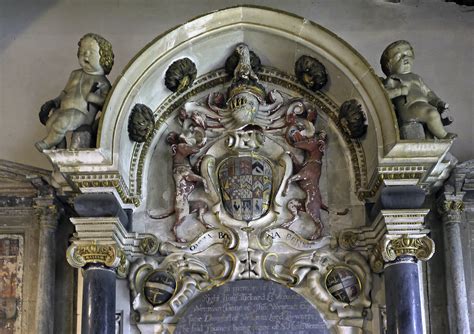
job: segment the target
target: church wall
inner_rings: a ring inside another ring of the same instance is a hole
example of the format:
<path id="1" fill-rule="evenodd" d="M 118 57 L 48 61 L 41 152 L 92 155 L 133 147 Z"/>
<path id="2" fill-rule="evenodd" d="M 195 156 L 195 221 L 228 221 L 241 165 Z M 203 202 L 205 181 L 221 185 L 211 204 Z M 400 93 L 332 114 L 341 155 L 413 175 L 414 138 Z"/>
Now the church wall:
<path id="1" fill-rule="evenodd" d="M 34 149 L 33 143 L 45 135 L 45 130 L 38 120 L 37 113 L 42 103 L 57 96 L 63 87 L 71 70 L 78 67 L 76 56 L 76 43 L 84 33 L 93 32 L 101 34 L 112 42 L 116 56 L 114 67 L 109 77 L 112 81 L 117 77 L 131 58 L 156 36 L 199 15 L 218 9 L 236 5 L 239 1 L 181 1 L 172 4 L 166 1 L 95 1 L 92 7 L 82 1 L 1 1 L 0 8 L 0 109 L 2 129 L 0 136 L 0 155 L 5 159 L 42 167 L 50 167 L 48 160 Z M 473 156 L 472 143 L 474 134 L 471 113 L 473 104 L 472 89 L 474 40 L 468 37 L 474 35 L 474 16 L 469 8 L 436 0 L 427 1 L 413 0 L 403 0 L 399 5 L 378 0 L 363 0 L 349 1 L 335 0 L 331 1 L 253 1 L 252 4 L 266 6 L 286 11 L 308 18 L 336 33 L 364 56 L 380 76 L 379 57 L 385 46 L 396 39 L 408 39 L 414 46 L 416 55 L 415 69 L 435 92 L 450 104 L 456 121 L 447 130 L 461 134 L 451 150 L 460 161 L 467 160 Z"/>

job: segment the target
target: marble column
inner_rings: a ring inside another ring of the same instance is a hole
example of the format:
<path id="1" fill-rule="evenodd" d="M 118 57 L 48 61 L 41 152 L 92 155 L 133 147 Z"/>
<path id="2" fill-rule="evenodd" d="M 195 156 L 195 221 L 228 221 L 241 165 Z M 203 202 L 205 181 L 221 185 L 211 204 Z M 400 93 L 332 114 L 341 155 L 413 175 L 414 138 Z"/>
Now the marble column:
<path id="1" fill-rule="evenodd" d="M 35 200 L 35 206 L 39 222 L 39 244 L 38 283 L 37 302 L 36 306 L 37 326 L 37 333 L 42 334 L 47 334 L 54 333 L 54 317 L 55 273 L 56 232 L 58 223 L 58 213 L 52 198 L 41 198 Z"/>
<path id="2" fill-rule="evenodd" d="M 451 333 L 470 333 L 469 320 L 469 307 L 466 288 L 465 275 L 463 259 L 461 232 L 460 225 L 462 221 L 462 214 L 464 207 L 463 198 L 465 192 L 459 192 L 455 194 L 444 193 L 440 201 L 439 210 L 442 215 L 445 252 L 446 280 L 447 287 L 448 307 L 449 325 Z"/>
<path id="3" fill-rule="evenodd" d="M 125 277 L 128 263 L 125 255 L 120 245 L 114 243 L 112 239 L 98 241 L 77 238 L 67 250 L 67 259 L 70 265 L 76 268 L 82 268 L 83 272 L 83 284 L 82 317 L 81 322 L 82 334 L 115 334 L 115 309 L 116 287 L 116 276 Z M 72 218 L 73 223 L 82 220 L 81 218 Z M 114 233 L 107 233 L 107 230 L 104 234 L 110 237 Z"/>
<path id="4" fill-rule="evenodd" d="M 410 256 L 406 256 L 400 258 L 393 262 L 387 263 L 384 270 L 387 317 L 387 333 L 392 334 L 423 334 L 423 326 L 421 314 L 421 304 L 419 286 L 418 266 L 416 262 L 416 258 Z"/>
<path id="5" fill-rule="evenodd" d="M 84 267 L 83 278 L 83 293 L 82 334 L 115 334 L 115 321 L 116 275 L 115 270 L 99 264 L 91 264 Z"/>
<path id="6" fill-rule="evenodd" d="M 426 236 L 429 232 L 424 226 L 424 218 L 429 210 L 418 209 L 423 205 L 425 198 L 425 191 L 416 186 L 391 186 L 383 189 L 381 194 L 382 214 L 384 218 L 386 233 L 381 242 L 381 254 L 383 258 L 387 320 L 387 334 L 423 334 L 422 307 L 420 294 L 419 276 L 417 260 L 428 260 L 434 254 L 434 242 Z"/>
<path id="7" fill-rule="evenodd" d="M 420 236 L 420 231 L 416 234 L 412 235 L 404 234 L 400 236 L 386 234 L 379 244 L 378 249 L 381 260 L 384 264 L 384 272 L 387 324 L 387 334 L 420 334 L 424 333 L 423 329 L 421 295 L 419 281 L 419 274 L 417 260 L 428 261 L 434 253 L 434 242 L 427 236 Z"/>
<path id="8" fill-rule="evenodd" d="M 76 268 L 83 268 L 83 293 L 82 316 L 81 322 L 82 334 L 111 334 L 115 333 L 116 276 L 125 277 L 128 264 L 126 256 L 123 250 L 129 224 L 128 216 L 112 193 L 93 193 L 91 194 L 83 194 L 76 197 L 74 203 L 74 209 L 81 217 L 71 218 L 71 222 L 74 224 L 76 232 L 74 240 L 67 252 L 67 259 L 70 265 Z"/>

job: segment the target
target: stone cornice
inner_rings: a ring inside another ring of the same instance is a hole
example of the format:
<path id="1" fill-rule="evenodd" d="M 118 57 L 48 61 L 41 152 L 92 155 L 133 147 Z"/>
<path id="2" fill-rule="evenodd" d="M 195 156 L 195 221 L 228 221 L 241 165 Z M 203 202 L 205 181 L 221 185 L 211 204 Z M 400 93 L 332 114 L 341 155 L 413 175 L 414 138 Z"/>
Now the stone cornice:
<path id="1" fill-rule="evenodd" d="M 53 188 L 49 185 L 50 171 L 45 170 L 38 168 L 0 159 L 0 197 L 7 198 L 33 198 L 33 197 L 49 195 L 53 193 Z"/>
<path id="2" fill-rule="evenodd" d="M 350 250 L 355 250 L 365 252 L 372 250 L 386 235 L 393 237 L 398 237 L 405 235 L 416 238 L 427 235 L 429 231 L 424 224 L 424 220 L 430 209 L 398 209 L 396 210 L 381 210 L 371 226 L 357 229 L 346 229 L 339 234 L 339 244 L 343 249 Z"/>
<path id="3" fill-rule="evenodd" d="M 374 221 L 371 227 L 359 229 L 348 229 L 340 233 L 339 238 L 339 244 L 343 249 L 350 250 L 354 250 L 365 253 L 369 255 L 371 267 L 374 272 L 382 272 L 385 264 L 406 256 L 425 261 L 429 260 L 434 253 L 435 249 L 434 242 L 427 235 L 430 231 L 424 226 L 424 220 L 430 209 L 398 209 L 396 210 L 382 210 Z"/>

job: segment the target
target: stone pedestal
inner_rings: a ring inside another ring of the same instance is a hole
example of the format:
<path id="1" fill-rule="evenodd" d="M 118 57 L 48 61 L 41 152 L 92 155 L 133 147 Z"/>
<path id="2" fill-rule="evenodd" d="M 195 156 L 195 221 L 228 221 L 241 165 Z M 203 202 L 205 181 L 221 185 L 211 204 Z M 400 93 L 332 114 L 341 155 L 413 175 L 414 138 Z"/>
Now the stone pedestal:
<path id="1" fill-rule="evenodd" d="M 115 270 L 103 266 L 99 264 L 92 264 L 84 267 L 83 278 L 83 293 L 82 334 L 114 334 L 115 332 L 116 276 Z"/>
<path id="2" fill-rule="evenodd" d="M 129 223 L 128 216 L 112 194 L 103 193 L 83 194 L 75 198 L 74 207 L 78 214 L 86 217 L 78 218 L 71 218 L 71 222 L 75 225 L 76 234 L 72 244 L 67 251 L 67 260 L 71 266 L 83 269 L 83 297 L 81 326 L 83 334 L 115 334 L 116 276 L 125 277 L 128 263 L 124 252 L 125 244 L 131 240 L 125 229 Z M 128 243 L 127 248 L 132 251 L 132 246 Z"/>
<path id="3" fill-rule="evenodd" d="M 423 126 L 424 125 L 419 122 L 409 122 L 402 124 L 400 127 L 400 135 L 401 139 L 418 140 L 424 140 L 425 138 L 425 132 Z"/>

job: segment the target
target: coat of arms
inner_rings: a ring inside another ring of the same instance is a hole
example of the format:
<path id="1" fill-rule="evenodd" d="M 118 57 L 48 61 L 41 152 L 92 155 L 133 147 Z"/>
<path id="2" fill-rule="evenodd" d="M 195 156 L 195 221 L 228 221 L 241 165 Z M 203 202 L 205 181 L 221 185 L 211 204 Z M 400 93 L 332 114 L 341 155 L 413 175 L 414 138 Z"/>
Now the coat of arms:
<path id="1" fill-rule="evenodd" d="M 171 146 L 173 161 L 173 178 L 175 185 L 174 211 L 169 212 L 175 215 L 172 231 L 177 241 L 186 242 L 190 238 L 181 236 L 189 231 L 189 227 L 180 227 L 192 221 L 199 223 L 207 229 L 214 227 L 216 216 L 221 224 L 245 222 L 249 224 L 264 226 L 280 220 L 281 228 L 289 229 L 293 223 L 299 221 L 312 222 L 311 235 L 305 235 L 306 239 L 316 240 L 322 236 L 321 210 L 329 210 L 323 202 L 319 185 L 327 136 L 325 130 L 317 127 L 318 109 L 304 99 L 287 96 L 275 89 L 270 89 L 268 93 L 258 77 L 257 56 L 244 44 L 239 44 L 226 63 L 226 71 L 232 79 L 226 92 L 212 92 L 205 98 L 186 102 L 179 111 L 177 119 L 182 129 L 168 133 L 167 141 Z M 298 197 L 294 197 L 295 187 L 299 188 Z M 163 218 L 167 215 L 152 215 L 153 218 Z M 209 215 L 212 210 L 216 215 Z M 293 217 L 290 222 L 287 217 Z"/>
<path id="2" fill-rule="evenodd" d="M 251 221 L 260 218 L 268 212 L 271 198 L 272 184 L 272 170 L 270 165 L 263 158 L 248 156 L 242 157 L 232 157 L 225 160 L 220 167 L 218 173 L 219 182 L 221 187 L 221 194 L 224 207 L 227 211 L 234 219 L 246 221 Z"/>

